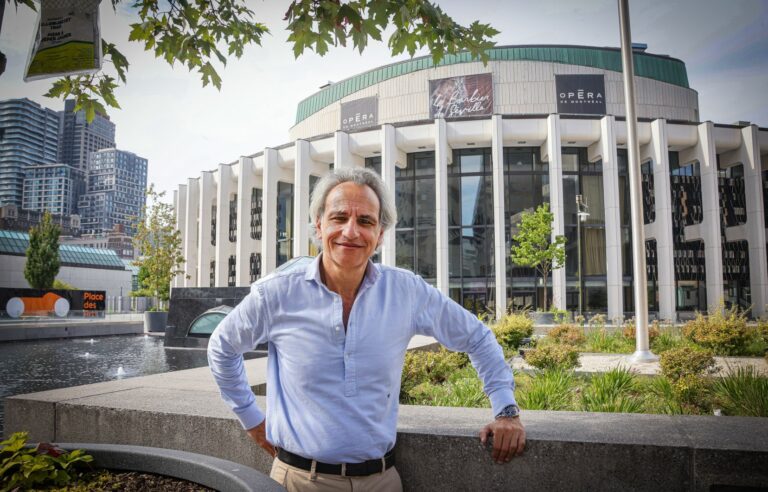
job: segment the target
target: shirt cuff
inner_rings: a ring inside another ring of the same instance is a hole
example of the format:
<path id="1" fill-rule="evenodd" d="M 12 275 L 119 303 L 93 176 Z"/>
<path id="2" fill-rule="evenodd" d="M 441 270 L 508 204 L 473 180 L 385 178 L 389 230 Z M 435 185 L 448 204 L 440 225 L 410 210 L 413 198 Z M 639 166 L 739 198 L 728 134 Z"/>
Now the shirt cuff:
<path id="1" fill-rule="evenodd" d="M 513 389 L 500 389 L 493 392 L 489 397 L 491 404 L 494 417 L 505 408 L 509 405 L 517 405 Z"/>
<path id="2" fill-rule="evenodd" d="M 265 415 L 258 407 L 254 401 L 247 407 L 241 411 L 236 413 L 236 415 L 244 429 L 247 430 L 251 429 L 262 423 L 265 419 Z"/>

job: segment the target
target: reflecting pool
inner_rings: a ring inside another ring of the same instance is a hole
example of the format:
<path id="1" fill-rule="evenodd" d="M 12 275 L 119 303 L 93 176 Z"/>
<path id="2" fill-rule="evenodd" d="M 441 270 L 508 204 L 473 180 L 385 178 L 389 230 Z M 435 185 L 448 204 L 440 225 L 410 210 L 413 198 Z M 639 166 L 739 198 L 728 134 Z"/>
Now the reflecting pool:
<path id="1" fill-rule="evenodd" d="M 4 415 L 4 399 L 9 396 L 107 381 L 207 366 L 205 350 L 165 348 L 163 337 L 140 335 L 136 336 L 121 336 L 12 342 L 0 343 L 0 435 L 3 431 Z M 265 355 L 253 353 L 246 355 L 246 359 Z"/>

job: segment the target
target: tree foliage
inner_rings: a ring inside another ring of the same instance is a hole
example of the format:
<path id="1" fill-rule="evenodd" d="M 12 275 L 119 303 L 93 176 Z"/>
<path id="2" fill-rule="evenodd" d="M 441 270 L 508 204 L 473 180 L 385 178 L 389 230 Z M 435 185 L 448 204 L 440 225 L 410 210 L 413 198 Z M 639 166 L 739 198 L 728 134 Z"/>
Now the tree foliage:
<path id="1" fill-rule="evenodd" d="M 184 273 L 183 267 L 184 261 L 181 248 L 181 232 L 176 228 L 174 210 L 172 205 L 161 201 L 166 192 L 157 193 L 152 184 L 147 193 L 150 202 L 149 206 L 143 207 L 142 218 L 137 225 L 137 232 L 134 238 L 134 242 L 139 254 L 139 259 L 133 263 L 146 273 L 141 283 L 143 292 L 139 295 L 154 296 L 165 302 L 170 298 L 170 285 L 172 278 L 176 275 Z"/>
<path id="2" fill-rule="evenodd" d="M 490 39 L 499 33 L 489 25 L 475 21 L 466 27 L 457 23 L 438 6 L 427 0 L 357 0 L 345 2 L 338 0 L 293 0 L 289 5 L 284 20 L 288 22 L 289 40 L 292 45 L 296 58 L 309 49 L 323 56 L 331 46 L 346 46 L 349 41 L 362 53 L 370 39 L 381 41 L 384 30 L 390 26 L 395 28 L 387 43 L 393 56 L 406 52 L 411 56 L 425 46 L 436 64 L 446 55 L 466 51 L 487 64 L 487 50 L 495 45 Z M 222 80 L 215 65 L 226 65 L 228 56 L 240 58 L 248 44 L 260 45 L 262 37 L 270 32 L 267 26 L 254 20 L 255 14 L 243 0 L 136 0 L 132 7 L 136 9 L 139 21 L 130 25 L 129 40 L 139 43 L 172 66 L 179 63 L 200 75 L 203 86 L 211 84 L 220 90 Z M 102 39 L 103 63 L 113 65 L 113 76 L 102 72 L 91 75 L 68 76 L 57 80 L 45 95 L 49 97 L 74 98 L 76 102 L 74 110 L 85 110 L 87 121 L 91 122 L 97 112 L 106 113 L 105 105 L 120 108 L 113 91 L 120 83 L 125 84 L 129 62 L 112 43 Z M 14 0 L 16 6 L 23 5 L 36 9 L 32 0 Z M 111 0 L 114 9 L 121 0 Z"/>
<path id="3" fill-rule="evenodd" d="M 511 251 L 512 261 L 519 266 L 532 267 L 542 276 L 545 285 L 544 294 L 544 310 L 547 310 L 547 296 L 546 287 L 550 271 L 565 266 L 565 245 L 567 241 L 564 236 L 558 235 L 552 242 L 552 223 L 555 216 L 550 212 L 548 203 L 544 203 L 533 212 L 526 211 L 522 214 L 518 233 L 514 236 Z"/>
<path id="4" fill-rule="evenodd" d="M 29 246 L 26 252 L 26 262 L 23 275 L 31 287 L 35 289 L 51 289 L 60 268 L 59 249 L 59 237 L 61 230 L 59 226 L 53 222 L 50 213 L 46 211 L 43 215 L 41 222 L 29 230 Z"/>

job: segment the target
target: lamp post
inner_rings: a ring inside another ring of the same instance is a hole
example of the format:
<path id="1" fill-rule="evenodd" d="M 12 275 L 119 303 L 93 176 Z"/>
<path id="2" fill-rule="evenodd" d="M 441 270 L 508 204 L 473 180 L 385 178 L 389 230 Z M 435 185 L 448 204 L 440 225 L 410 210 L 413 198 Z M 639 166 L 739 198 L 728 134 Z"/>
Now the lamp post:
<path id="1" fill-rule="evenodd" d="M 577 215 L 577 252 L 578 288 L 578 313 L 581 317 L 583 304 L 582 297 L 582 265 L 581 242 L 581 223 L 586 221 L 589 215 L 587 204 L 583 202 L 583 197 L 579 194 L 576 195 Z"/>

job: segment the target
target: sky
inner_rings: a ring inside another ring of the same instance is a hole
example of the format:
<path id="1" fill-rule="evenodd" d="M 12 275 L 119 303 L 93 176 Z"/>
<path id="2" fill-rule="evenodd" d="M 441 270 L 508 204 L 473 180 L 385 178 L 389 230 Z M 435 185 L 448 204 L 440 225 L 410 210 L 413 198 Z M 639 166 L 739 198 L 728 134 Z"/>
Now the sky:
<path id="1" fill-rule="evenodd" d="M 330 80 L 336 82 L 378 66 L 409 58 L 405 56 L 392 57 L 386 44 L 373 41 L 362 55 L 350 48 L 332 48 L 323 58 L 310 52 L 294 60 L 283 19 L 289 1 L 245 1 L 256 14 L 255 19 L 267 25 L 272 33 L 264 37 L 261 46 L 249 46 L 240 60 L 233 58 L 219 72 L 223 80 L 221 91 L 202 86 L 199 75 L 181 66 L 171 67 L 135 42 L 128 42 L 129 25 L 138 19 L 126 6 L 113 11 L 108 1 L 101 4 L 102 38 L 116 44 L 131 64 L 126 85 L 115 90 L 121 110 L 110 109 L 109 116 L 116 125 L 116 146 L 149 159 L 148 180 L 170 196 L 180 183 L 239 157 L 287 143 L 289 129 L 295 123 L 296 105 Z M 768 127 L 768 0 L 630 0 L 632 42 L 647 43 L 649 53 L 670 55 L 686 63 L 690 86 L 698 92 L 701 119 L 722 123 L 748 121 Z M 617 0 L 502 0 L 440 1 L 439 5 L 458 22 L 467 25 L 477 19 L 501 31 L 494 39 L 498 45 L 541 44 L 562 44 L 616 47 L 620 45 Z M 7 6 L 0 34 L 0 49 L 8 58 L 6 71 L 0 78 L 0 99 L 26 97 L 54 110 L 63 110 L 63 101 L 43 97 L 54 79 L 25 83 L 22 79 L 36 23 L 36 14 L 24 6 L 17 9 Z"/>

